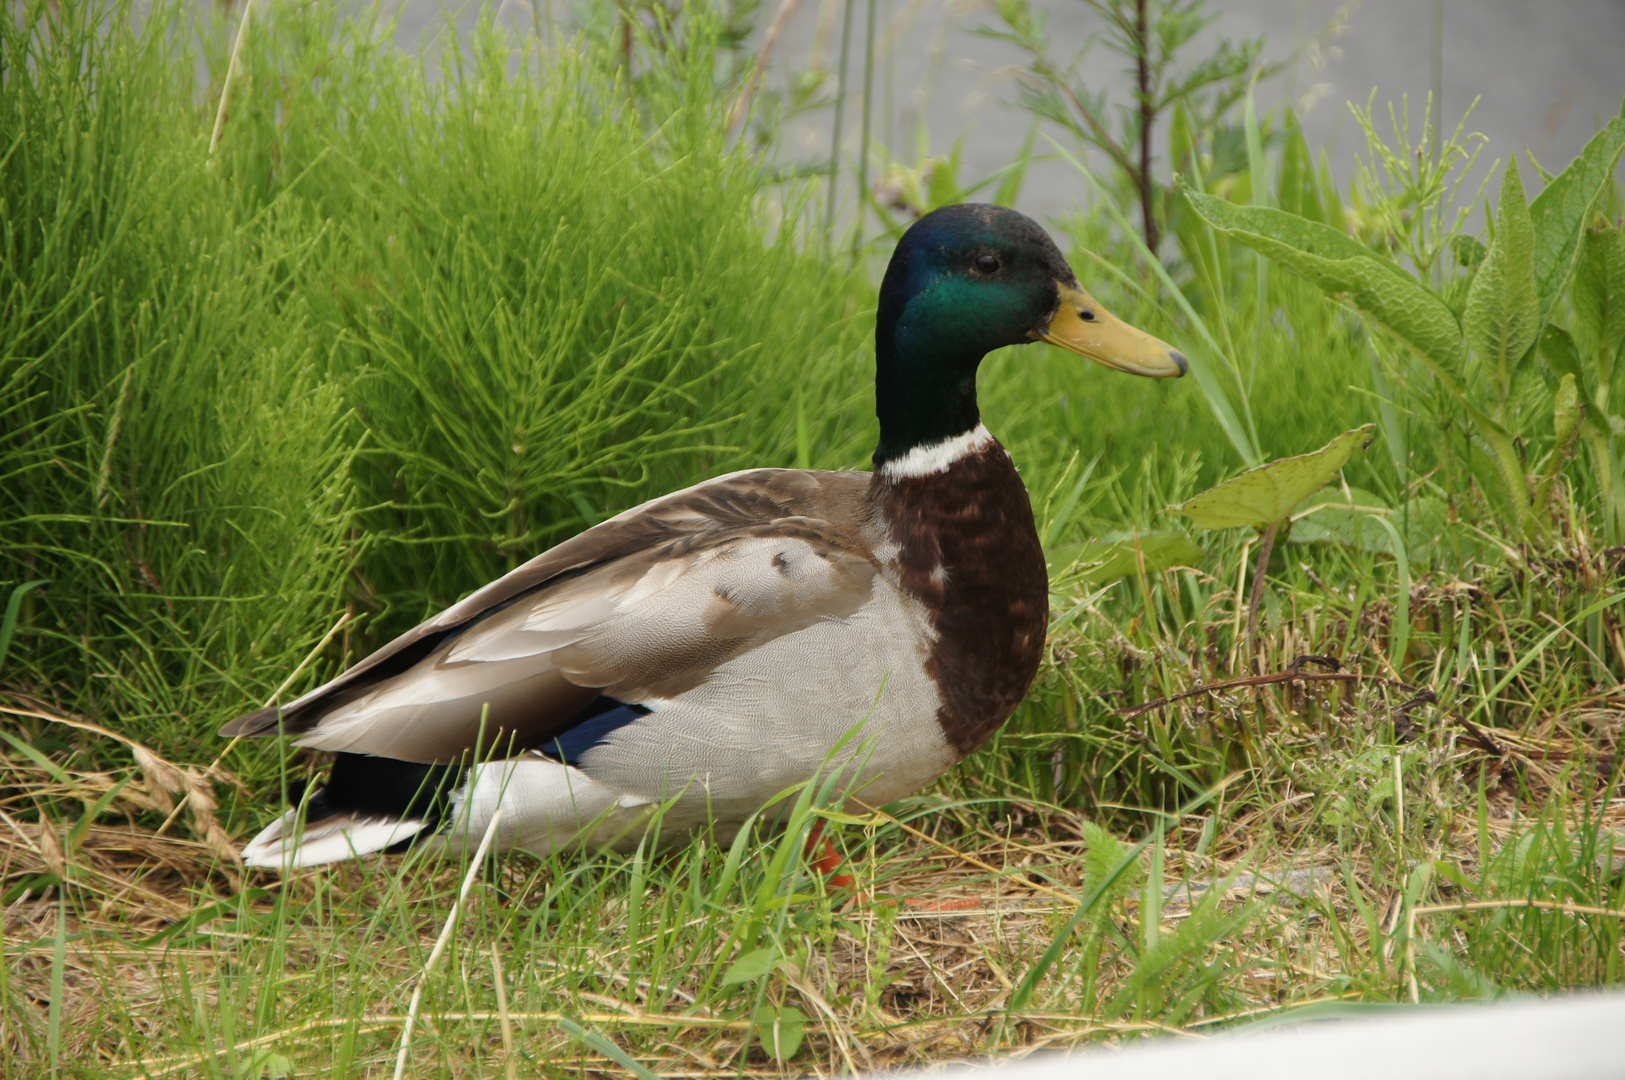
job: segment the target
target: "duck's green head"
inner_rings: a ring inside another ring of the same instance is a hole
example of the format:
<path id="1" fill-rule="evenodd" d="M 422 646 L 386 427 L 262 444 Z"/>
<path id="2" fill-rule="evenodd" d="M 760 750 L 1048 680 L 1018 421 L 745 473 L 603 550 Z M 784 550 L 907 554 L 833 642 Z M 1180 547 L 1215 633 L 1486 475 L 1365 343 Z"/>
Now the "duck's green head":
<path id="1" fill-rule="evenodd" d="M 1114 318 L 1085 291 L 1056 245 L 1038 224 L 1016 211 L 990 205 L 964 204 L 939 208 L 916 221 L 901 238 L 882 281 L 876 327 L 877 403 L 882 435 L 875 457 L 878 464 L 975 429 L 979 422 L 975 383 L 978 364 L 989 351 L 1005 346 L 1044 340 L 1120 371 L 1152 377 L 1179 377 L 1187 370 L 1185 358 L 1165 343 Z"/>

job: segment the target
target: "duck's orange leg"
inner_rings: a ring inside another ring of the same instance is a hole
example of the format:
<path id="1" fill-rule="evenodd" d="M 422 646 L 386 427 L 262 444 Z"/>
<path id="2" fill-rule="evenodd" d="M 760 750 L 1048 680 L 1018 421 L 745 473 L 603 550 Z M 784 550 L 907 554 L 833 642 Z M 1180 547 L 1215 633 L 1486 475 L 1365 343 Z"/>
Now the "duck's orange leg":
<path id="1" fill-rule="evenodd" d="M 821 818 L 814 822 L 807 841 L 805 855 L 811 867 L 826 876 L 827 882 L 831 889 L 844 889 L 854 887 L 857 880 L 848 874 L 838 873 L 843 861 L 828 838 L 823 835 L 824 822 Z M 814 859 L 814 851 L 821 846 L 823 852 Z"/>

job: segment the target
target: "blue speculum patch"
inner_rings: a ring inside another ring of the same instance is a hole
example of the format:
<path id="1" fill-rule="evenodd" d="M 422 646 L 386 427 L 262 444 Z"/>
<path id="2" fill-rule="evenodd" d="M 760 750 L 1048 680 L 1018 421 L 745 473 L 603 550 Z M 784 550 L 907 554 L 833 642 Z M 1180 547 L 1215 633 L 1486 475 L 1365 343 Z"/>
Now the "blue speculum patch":
<path id="1" fill-rule="evenodd" d="M 650 708 L 641 705 L 624 703 L 603 694 L 578 716 L 572 726 L 554 735 L 536 748 L 538 752 L 566 764 L 578 761 L 582 755 L 605 740 L 610 733 L 650 713 Z"/>

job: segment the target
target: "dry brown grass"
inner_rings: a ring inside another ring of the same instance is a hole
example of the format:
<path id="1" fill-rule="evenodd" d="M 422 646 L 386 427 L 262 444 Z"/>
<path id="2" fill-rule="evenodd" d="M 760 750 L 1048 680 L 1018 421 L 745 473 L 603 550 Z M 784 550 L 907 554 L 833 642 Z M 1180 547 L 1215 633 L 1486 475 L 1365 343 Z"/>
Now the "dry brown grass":
<path id="1" fill-rule="evenodd" d="M 1241 939 L 1218 943 L 1247 1007 L 1169 1027 L 1151 1018 L 1101 1020 L 1061 993 L 1017 1015 L 1004 1012 L 1014 984 L 1081 893 L 1082 828 L 1076 816 L 1049 812 L 1043 829 L 1026 828 L 952 844 L 911 836 L 891 857 L 908 869 L 885 882 L 889 893 L 919 897 L 890 908 L 854 903 L 836 917 L 820 951 L 784 969 L 784 997 L 811 1018 L 802 1061 L 816 1069 L 883 1069 L 1164 1033 L 1190 1036 L 1289 1004 L 1359 996 L 1332 988 L 1348 971 L 1329 922 L 1338 921 L 1356 950 L 1393 956 L 1402 916 L 1401 893 L 1324 843 L 1272 848 L 1268 867 L 1252 857 L 1260 827 L 1290 828 L 1291 800 L 1270 821 L 1236 820 L 1205 857 L 1191 854 L 1200 826 L 1192 821 L 1168 850 L 1158 916 L 1163 934 L 1173 933 L 1208 886 L 1223 884 L 1227 906 L 1252 905 L 1258 910 Z M 219 1008 L 218 997 L 203 989 L 232 959 L 232 933 L 210 932 L 194 945 L 141 944 L 217 897 L 227 901 L 242 885 L 241 873 L 203 842 L 133 825 L 88 828 L 70 855 L 78 899 L 64 915 L 62 1054 L 95 1073 L 191 1075 L 204 1055 L 152 1053 L 174 1045 L 170 1023 L 177 1008 Z M 650 1015 L 644 991 L 617 973 L 628 965 L 625 946 L 593 950 L 586 965 L 604 974 L 605 992 L 573 991 L 542 974 L 517 998 L 507 1019 L 519 1029 L 530 1060 L 617 1073 L 617 1064 L 588 1051 L 558 1028 L 562 1016 L 604 1032 L 639 1033 L 639 1061 L 663 1076 L 780 1076 L 798 1073 L 756 1051 L 738 1064 L 751 1024 L 715 1010 L 694 1007 Z M 313 1067 L 331 1052 L 333 1030 L 349 1025 L 373 1051 L 359 1062 L 384 1075 L 403 1016 L 401 996 L 440 926 L 438 907 L 410 926 L 395 926 L 368 961 L 376 989 L 356 1018 L 316 1016 L 238 1039 L 239 1051 L 268 1048 Z M 48 1012 L 60 890 L 45 888 L 11 900 L 2 917 L 13 991 L 33 1014 L 0 1017 L 0 1038 L 16 1064 L 32 1059 L 17 1025 L 44 1026 Z M 467 1046 L 451 1063 L 454 1074 L 482 1075 L 503 1057 L 493 1042 L 501 1010 L 446 1010 L 426 1013 L 427 1033 L 439 1046 Z M 48 825 L 11 819 L 1 848 L 5 882 L 62 870 L 68 855 Z M 291 977 L 330 962 L 331 930 L 293 922 L 282 958 Z M 511 860 L 498 877 L 508 895 L 481 901 L 523 910 L 538 902 L 547 882 L 524 860 Z M 1475 822 L 1460 814 L 1438 855 L 1470 868 L 1475 860 Z M 341 889 L 358 910 L 389 902 L 376 883 L 340 868 Z M 1141 933 L 1146 898 L 1129 896 L 1114 916 L 1118 930 L 1130 936 Z M 1488 827 L 1503 842 L 1517 835 L 1514 800 L 1502 799 Z M 1133 967 L 1120 953 L 1099 968 L 1099 992 L 1106 997 Z M 1612 800 L 1603 812 L 1625 862 L 1625 800 Z M 1375 939 L 1349 898 L 1349 873 L 1365 904 L 1381 913 Z M 285 882 L 298 904 L 315 900 L 314 874 Z M 458 869 L 449 865 L 422 884 L 443 897 Z M 74 775 L 80 793 L 107 789 L 109 777 Z M 703 989 L 699 977 L 672 989 L 681 1005 Z M 137 811 L 152 797 L 131 780 L 124 788 Z M 182 965 L 197 988 L 189 1001 L 176 993 Z M 878 981 L 885 986 L 870 1006 L 864 993 Z M 274 904 L 267 898 L 252 907 L 268 917 Z M 625 914 L 606 904 L 605 920 Z M 247 880 L 272 885 L 269 874 Z"/>

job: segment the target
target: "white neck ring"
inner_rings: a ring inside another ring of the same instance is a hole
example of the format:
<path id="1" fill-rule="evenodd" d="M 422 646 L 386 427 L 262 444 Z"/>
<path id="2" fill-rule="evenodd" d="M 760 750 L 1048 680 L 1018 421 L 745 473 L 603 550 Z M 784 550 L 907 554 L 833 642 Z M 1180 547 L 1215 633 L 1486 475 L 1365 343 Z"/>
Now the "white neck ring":
<path id="1" fill-rule="evenodd" d="M 984 450 L 996 441 L 984 425 L 978 424 L 974 429 L 933 444 L 913 447 L 906 455 L 887 461 L 878 469 L 882 476 L 893 481 L 935 475 L 946 471 L 961 459 Z"/>

